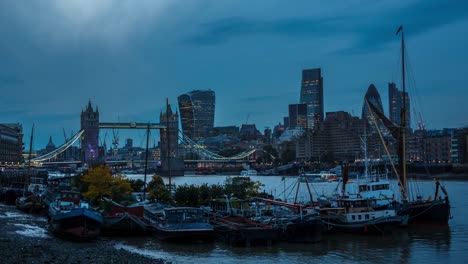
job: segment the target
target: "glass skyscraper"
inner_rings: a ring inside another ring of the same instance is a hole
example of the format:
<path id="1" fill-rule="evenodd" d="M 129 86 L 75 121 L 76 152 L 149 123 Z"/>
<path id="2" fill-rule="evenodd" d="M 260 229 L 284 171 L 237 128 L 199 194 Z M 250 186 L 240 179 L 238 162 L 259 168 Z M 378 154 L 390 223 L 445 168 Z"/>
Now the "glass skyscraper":
<path id="1" fill-rule="evenodd" d="M 195 90 L 188 93 L 180 95 L 178 99 L 181 120 L 182 130 L 184 134 L 193 140 L 201 140 L 209 136 L 209 134 L 212 130 L 214 125 L 215 103 L 215 92 L 211 90 Z"/>
<path id="2" fill-rule="evenodd" d="M 398 125 L 400 125 L 401 117 L 400 119 L 401 109 L 403 106 L 402 101 L 403 103 L 403 92 L 401 91 L 397 88 L 395 83 L 391 82 L 388 86 L 389 96 L 389 119 L 394 123 Z M 406 127 L 409 128 L 411 127 L 410 118 L 410 99 L 408 95 L 408 93 L 406 93 Z"/>
<path id="3" fill-rule="evenodd" d="M 370 84 L 367 91 L 365 95 L 365 99 L 366 99 L 382 113 L 384 113 L 381 98 L 376 88 L 373 84 Z M 364 100 L 364 103 L 362 109 L 362 119 L 370 121 L 370 118 L 372 118 L 372 116 L 369 109 Z"/>
<path id="4" fill-rule="evenodd" d="M 311 69 L 303 70 L 302 75 L 300 102 L 302 104 L 307 104 L 307 128 L 312 129 L 316 128 L 318 124 L 322 122 L 323 120 L 324 107 L 323 102 L 323 79 L 321 75 L 321 68 Z"/>
<path id="5" fill-rule="evenodd" d="M 290 104 L 289 107 L 289 125 L 288 127 L 294 128 L 299 127 L 306 128 L 307 126 L 307 105 L 305 104 Z"/>

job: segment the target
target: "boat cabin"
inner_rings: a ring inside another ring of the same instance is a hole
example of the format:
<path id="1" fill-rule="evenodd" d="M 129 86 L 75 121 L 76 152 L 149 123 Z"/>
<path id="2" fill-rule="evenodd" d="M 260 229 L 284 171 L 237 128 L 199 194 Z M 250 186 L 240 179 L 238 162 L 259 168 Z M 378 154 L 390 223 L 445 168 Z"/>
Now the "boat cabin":
<path id="1" fill-rule="evenodd" d="M 391 217 L 396 216 L 396 211 L 391 209 L 387 210 L 376 210 L 374 209 L 377 203 L 377 199 L 351 199 L 340 199 L 334 201 L 334 206 L 330 208 L 325 208 L 321 209 L 321 215 L 330 217 L 338 217 L 342 218 L 342 221 L 349 223 L 356 223 L 361 222 L 372 221 L 386 217 Z"/>
<path id="2" fill-rule="evenodd" d="M 89 208 L 89 204 L 86 200 L 82 199 L 81 193 L 76 191 L 62 191 L 57 194 L 56 199 L 54 203 L 55 207 L 60 210 L 70 210 L 74 208 Z"/>
<path id="3" fill-rule="evenodd" d="M 164 211 L 163 219 L 169 223 L 178 223 L 182 222 L 186 223 L 193 222 L 208 222 L 208 220 L 205 216 L 205 214 L 203 210 L 199 208 L 183 207 L 176 207 L 172 208 L 165 208 Z"/>
<path id="4" fill-rule="evenodd" d="M 394 200 L 394 193 L 390 186 L 390 180 L 386 179 L 377 180 L 370 181 L 366 180 L 360 180 L 356 182 L 346 183 L 346 195 L 350 198 L 364 198 L 371 199 L 390 200 Z"/>

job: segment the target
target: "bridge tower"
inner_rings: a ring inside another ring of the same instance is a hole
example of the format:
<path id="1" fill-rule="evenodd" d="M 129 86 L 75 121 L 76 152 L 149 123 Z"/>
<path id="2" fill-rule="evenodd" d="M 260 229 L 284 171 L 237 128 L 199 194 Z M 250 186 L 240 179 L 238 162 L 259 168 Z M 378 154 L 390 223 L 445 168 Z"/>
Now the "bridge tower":
<path id="1" fill-rule="evenodd" d="M 166 129 L 161 130 L 160 140 L 161 142 L 161 175 L 169 175 L 169 168 L 170 170 L 170 176 L 184 176 L 184 164 L 183 160 L 179 156 L 178 140 L 179 124 L 179 115 L 177 111 L 173 113 L 171 107 L 168 103 L 166 113 L 161 112 L 160 117 L 160 123 L 166 125 Z M 170 150 L 170 169 L 169 167 L 168 150 L 168 146 Z M 166 131 L 167 128 L 170 131 Z"/>
<path id="2" fill-rule="evenodd" d="M 87 163 L 91 166 L 91 163 L 99 160 L 99 148 L 98 144 L 99 130 L 99 116 L 98 107 L 96 106 L 95 112 L 91 104 L 91 100 L 89 100 L 88 104 L 85 110 L 81 112 L 81 130 L 85 130 L 81 138 L 81 158 L 82 162 Z"/>

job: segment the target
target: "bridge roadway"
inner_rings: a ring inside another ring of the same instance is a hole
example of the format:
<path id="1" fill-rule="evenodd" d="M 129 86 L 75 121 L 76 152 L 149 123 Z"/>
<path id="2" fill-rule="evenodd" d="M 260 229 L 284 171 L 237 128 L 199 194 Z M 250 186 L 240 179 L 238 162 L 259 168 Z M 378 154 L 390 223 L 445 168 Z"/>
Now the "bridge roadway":
<path id="1" fill-rule="evenodd" d="M 165 125 L 156 123 L 139 123 L 135 122 L 121 123 L 112 123 L 102 122 L 104 123 L 99 123 L 99 128 L 106 129 L 113 129 L 111 128 L 118 129 L 165 129 L 166 127 Z"/>

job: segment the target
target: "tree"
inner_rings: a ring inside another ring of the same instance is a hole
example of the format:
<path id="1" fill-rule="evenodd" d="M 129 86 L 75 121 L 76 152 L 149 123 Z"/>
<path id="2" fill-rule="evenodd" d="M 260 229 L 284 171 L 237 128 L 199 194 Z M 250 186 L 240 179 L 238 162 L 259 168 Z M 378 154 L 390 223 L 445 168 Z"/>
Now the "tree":
<path id="1" fill-rule="evenodd" d="M 115 201 L 122 204 L 126 205 L 134 203 L 135 201 L 134 197 L 131 194 L 133 190 L 130 181 L 126 179 L 124 175 L 120 174 L 118 174 L 113 177 L 113 179 L 111 187 L 111 198 Z"/>
<path id="2" fill-rule="evenodd" d="M 83 195 L 92 201 L 103 196 L 111 196 L 112 192 L 112 185 L 113 179 L 111 174 L 111 170 L 109 167 L 101 166 L 91 168 L 87 170 L 84 174 L 83 178 L 83 182 L 88 185 L 88 190 Z"/>
<path id="3" fill-rule="evenodd" d="M 183 185 L 178 185 L 176 189 L 174 195 L 174 199 L 177 205 L 180 206 L 198 207 L 199 205 L 200 190 L 198 186 L 185 184 Z"/>
<path id="4" fill-rule="evenodd" d="M 172 203 L 172 200 L 171 195 L 168 189 L 167 189 L 161 176 L 155 174 L 155 175 L 152 176 L 152 180 L 148 185 L 147 191 L 148 189 L 148 199 L 152 200 L 156 200 L 160 202 L 167 203 Z"/>
<path id="5" fill-rule="evenodd" d="M 243 199 L 247 197 L 252 197 L 259 196 L 259 192 L 260 188 L 264 185 L 258 181 L 254 182 L 250 181 L 250 179 L 247 179 L 243 177 L 234 177 L 227 181 L 225 185 L 225 194 L 226 194 L 232 197 L 236 197 L 240 199 Z"/>
<path id="6" fill-rule="evenodd" d="M 83 196 L 89 199 L 95 206 L 102 197 L 107 197 L 119 203 L 129 204 L 134 202 L 134 199 L 131 194 L 132 190 L 130 183 L 123 174 L 118 174 L 112 177 L 111 168 L 104 165 L 98 165 L 100 166 L 95 166 L 85 171 L 80 182 L 78 179 L 76 183 L 86 187 L 87 191 L 83 193 Z"/>
<path id="7" fill-rule="evenodd" d="M 139 179 L 130 179 L 128 180 L 130 184 L 132 189 L 136 192 L 140 192 L 143 191 L 144 183 L 144 181 Z"/>

